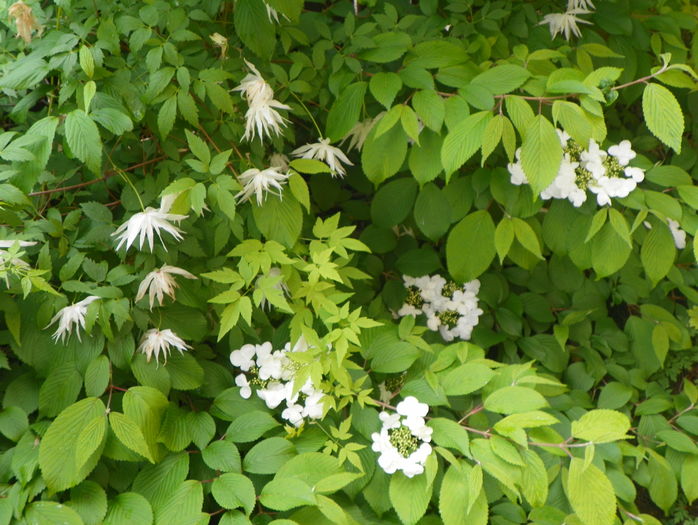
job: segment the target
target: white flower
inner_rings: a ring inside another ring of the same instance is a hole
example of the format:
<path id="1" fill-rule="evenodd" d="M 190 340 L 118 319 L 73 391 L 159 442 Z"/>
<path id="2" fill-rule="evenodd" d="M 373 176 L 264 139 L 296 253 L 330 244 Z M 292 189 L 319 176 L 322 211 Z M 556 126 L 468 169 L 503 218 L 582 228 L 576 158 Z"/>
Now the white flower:
<path id="1" fill-rule="evenodd" d="M 637 183 L 644 181 L 644 170 L 638 167 L 627 166 L 624 170 L 625 176 L 630 178 Z"/>
<path id="2" fill-rule="evenodd" d="M 8 239 L 10 240 L 0 240 L 0 248 L 4 249 L 12 247 L 16 243 L 18 243 L 19 247 L 24 247 L 33 246 L 38 243 L 31 241 L 27 241 Z"/>
<path id="3" fill-rule="evenodd" d="M 257 350 L 254 344 L 245 344 L 239 349 L 230 353 L 230 361 L 232 365 L 241 369 L 244 371 L 248 371 L 255 366 L 255 362 L 254 358 Z"/>
<path id="4" fill-rule="evenodd" d="M 678 222 L 670 218 L 667 218 L 668 225 L 674 240 L 675 245 L 677 249 L 684 249 L 686 246 L 686 232 L 680 228 L 680 226 Z"/>
<path id="5" fill-rule="evenodd" d="M 284 384 L 279 382 L 274 381 L 269 383 L 266 388 L 257 390 L 257 394 L 266 404 L 268 408 L 273 409 L 279 406 L 279 404 L 287 398 L 289 390 L 288 387 L 289 383 Z"/>
<path id="6" fill-rule="evenodd" d="M 371 130 L 384 114 L 386 112 L 382 112 L 372 118 L 361 121 L 354 125 L 350 131 L 346 134 L 342 140 L 342 145 L 348 138 L 349 140 L 348 150 L 356 149 L 360 151 L 362 149 L 363 145 Z"/>
<path id="7" fill-rule="evenodd" d="M 285 368 L 288 362 L 288 359 L 283 351 L 275 351 L 275 352 L 258 357 L 257 361 L 257 365 L 259 368 L 259 376 L 261 380 L 274 379 L 281 379 Z"/>
<path id="8" fill-rule="evenodd" d="M 139 238 L 139 243 L 138 248 L 142 250 L 144 241 L 147 239 L 151 251 L 153 250 L 154 238 L 155 232 L 165 247 L 159 230 L 163 230 L 171 235 L 177 240 L 182 240 L 181 230 L 169 223 L 170 221 L 179 223 L 188 216 L 165 213 L 148 206 L 143 212 L 136 213 L 117 229 L 112 235 L 117 237 L 119 241 L 116 250 L 120 249 L 122 245 L 126 245 L 127 251 L 137 238 Z"/>
<path id="9" fill-rule="evenodd" d="M 315 159 L 326 162 L 330 168 L 332 176 L 337 176 L 344 177 L 346 170 L 342 164 L 354 165 L 339 148 L 330 145 L 330 138 L 324 139 L 320 137 L 319 142 L 311 144 L 307 144 L 296 149 L 292 153 L 293 156 L 309 159 Z"/>
<path id="10" fill-rule="evenodd" d="M 198 278 L 184 269 L 168 265 L 163 265 L 160 269 L 150 272 L 143 280 L 140 284 L 135 301 L 138 301 L 144 297 L 147 291 L 149 295 L 149 305 L 151 310 L 156 299 L 161 307 L 163 303 L 164 295 L 167 295 L 174 300 L 175 298 L 175 290 L 178 286 L 175 280 L 171 275 L 180 275 L 188 279 L 196 279 Z"/>
<path id="11" fill-rule="evenodd" d="M 296 427 L 299 427 L 304 420 L 303 411 L 303 406 L 296 404 L 292 404 L 282 411 L 281 417 L 289 422 Z"/>
<path id="12" fill-rule="evenodd" d="M 240 182 L 244 183 L 244 188 L 236 196 L 239 202 L 243 202 L 249 200 L 252 195 L 256 195 L 257 203 L 260 207 L 266 198 L 266 193 L 272 193 L 282 198 L 282 187 L 286 180 L 291 175 L 278 172 L 278 168 L 271 167 L 264 170 L 253 168 L 247 170 L 240 175 Z"/>
<path id="13" fill-rule="evenodd" d="M 214 45 L 220 48 L 220 58 L 223 59 L 227 56 L 228 46 L 228 39 L 222 35 L 216 32 L 208 36 L 213 41 Z"/>
<path id="14" fill-rule="evenodd" d="M 632 159 L 636 157 L 636 153 L 632 149 L 631 142 L 628 140 L 622 140 L 619 144 L 612 146 L 607 150 L 609 154 L 617 159 L 618 163 L 622 166 L 626 166 Z"/>
<path id="15" fill-rule="evenodd" d="M 595 9 L 594 3 L 590 0 L 568 0 L 567 10 L 580 9 Z"/>
<path id="16" fill-rule="evenodd" d="M 251 392 L 252 392 L 250 384 L 245 374 L 238 374 L 235 379 L 235 383 L 240 389 L 240 396 L 248 400 L 251 396 Z"/>
<path id="17" fill-rule="evenodd" d="M 516 163 L 508 163 L 507 168 L 510 174 L 511 182 L 512 184 L 517 185 L 528 184 L 528 180 L 526 175 L 520 162 L 521 148 L 519 148 L 515 151 L 515 155 Z"/>
<path id="18" fill-rule="evenodd" d="M 397 413 L 403 416 L 410 417 L 423 417 L 427 415 L 429 408 L 427 404 L 419 402 L 414 396 L 408 396 L 396 406 Z"/>
<path id="19" fill-rule="evenodd" d="M 379 413 L 379 418 L 383 424 L 383 428 L 387 429 L 398 428 L 401 423 L 401 418 L 400 414 L 394 413 L 384 412 Z"/>
<path id="20" fill-rule="evenodd" d="M 176 348 L 181 354 L 192 347 L 187 344 L 173 332 L 169 329 L 162 330 L 154 329 L 149 329 L 142 337 L 138 350 L 146 355 L 147 362 L 149 362 L 154 354 L 156 361 L 159 365 L 159 357 L 162 352 L 164 360 L 166 362 L 172 347 Z"/>
<path id="21" fill-rule="evenodd" d="M 558 33 L 562 33 L 567 41 L 573 33 L 577 38 L 582 35 L 577 23 L 591 24 L 591 22 L 579 18 L 575 15 L 589 14 L 590 11 L 578 8 L 573 8 L 564 13 L 556 13 L 545 15 L 539 25 L 548 24 L 550 25 L 551 38 L 555 38 Z"/>
<path id="22" fill-rule="evenodd" d="M 237 91 L 242 91 L 248 103 L 248 110 L 246 114 L 246 126 L 243 139 L 254 139 L 256 134 L 261 140 L 265 135 L 270 137 L 274 134 L 278 136 L 281 132 L 281 127 L 286 121 L 275 109 L 291 109 L 290 107 L 274 99 L 274 93 L 271 87 L 262 77 L 254 65 L 249 62 L 245 62 L 252 72 L 244 77 L 240 85 L 232 90 Z"/>
<path id="23" fill-rule="evenodd" d="M 47 328 L 58 321 L 58 327 L 52 337 L 56 342 L 60 339 L 62 343 L 65 343 L 65 339 L 70 336 L 74 327 L 76 327 L 76 334 L 80 342 L 80 328 L 85 328 L 85 317 L 87 310 L 87 306 L 100 298 L 97 296 L 88 296 L 88 297 L 72 305 L 63 308 L 54 316 L 46 327 Z"/>
<path id="24" fill-rule="evenodd" d="M 319 391 L 316 391 L 306 396 L 305 405 L 303 408 L 303 417 L 307 417 L 311 419 L 321 419 L 324 411 L 324 407 L 322 400 L 324 396 L 323 392 Z"/>

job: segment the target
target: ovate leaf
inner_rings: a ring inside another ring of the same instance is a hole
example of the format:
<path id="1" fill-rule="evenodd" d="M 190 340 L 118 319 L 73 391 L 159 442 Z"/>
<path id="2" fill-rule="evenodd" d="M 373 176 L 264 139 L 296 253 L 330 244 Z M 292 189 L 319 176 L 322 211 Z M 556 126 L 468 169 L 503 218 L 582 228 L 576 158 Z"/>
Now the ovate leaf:
<path id="1" fill-rule="evenodd" d="M 681 153 L 681 140 L 684 129 L 684 119 L 681 107 L 671 91 L 659 84 L 651 83 L 644 88 L 642 102 L 643 113 L 647 127 L 658 139 L 678 153 Z"/>
<path id="2" fill-rule="evenodd" d="M 626 432 L 630 429 L 630 421 L 626 415 L 617 411 L 605 409 L 598 409 L 589 411 L 578 420 L 572 422 L 571 431 L 573 437 L 597 443 L 605 443 L 619 440 L 627 438 Z"/>
<path id="3" fill-rule="evenodd" d="M 327 119 L 326 136 L 330 138 L 333 142 L 341 140 L 351 129 L 358 121 L 367 86 L 367 82 L 356 82 L 344 89 L 332 106 L 328 114 Z"/>
<path id="4" fill-rule="evenodd" d="M 549 186 L 556 176 L 562 159 L 562 148 L 557 134 L 553 125 L 543 115 L 536 115 L 524 134 L 521 150 L 521 164 L 533 191 L 536 195 Z"/>
<path id="5" fill-rule="evenodd" d="M 448 270 L 454 280 L 465 282 L 475 279 L 488 268 L 496 253 L 494 241 L 495 227 L 490 214 L 484 210 L 480 210 L 466 216 L 452 229 L 448 237 L 446 247 L 446 255 Z"/>
<path id="6" fill-rule="evenodd" d="M 87 167 L 96 174 L 100 173 L 101 164 L 102 144 L 98 128 L 93 120 L 82 110 L 76 109 L 66 115 L 65 124 L 65 134 L 68 145 L 75 156 L 87 165 Z"/>
<path id="7" fill-rule="evenodd" d="M 389 490 L 389 498 L 402 522 L 406 525 L 414 525 L 425 513 L 431 496 L 433 485 L 428 482 L 428 478 L 425 474 L 419 475 L 409 478 L 402 474 L 402 472 L 397 472 L 391 476 Z"/>
<path id="8" fill-rule="evenodd" d="M 585 466 L 583 459 L 573 458 L 571 461 L 568 474 L 566 490 L 568 499 L 573 509 L 585 525 L 613 525 L 616 511 L 616 498 L 612 484 L 605 474 L 593 464 Z"/>
<path id="9" fill-rule="evenodd" d="M 448 178 L 455 171 L 463 165 L 482 145 L 483 141 L 482 139 L 484 131 L 492 115 L 490 111 L 482 111 L 469 116 L 449 132 L 444 141 L 441 152 L 441 158 L 443 166 Z"/>

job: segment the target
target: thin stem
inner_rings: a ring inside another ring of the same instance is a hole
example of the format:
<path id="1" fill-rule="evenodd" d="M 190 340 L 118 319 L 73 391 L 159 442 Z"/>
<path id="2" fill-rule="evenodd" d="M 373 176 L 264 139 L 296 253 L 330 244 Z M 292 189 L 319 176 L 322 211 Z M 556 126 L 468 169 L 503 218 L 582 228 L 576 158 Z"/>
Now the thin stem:
<path id="1" fill-rule="evenodd" d="M 323 138 L 323 135 L 320 129 L 318 124 L 312 114 L 304 103 L 296 94 L 289 90 L 289 92 L 299 103 L 303 108 L 311 120 L 318 134 L 319 138 Z"/>

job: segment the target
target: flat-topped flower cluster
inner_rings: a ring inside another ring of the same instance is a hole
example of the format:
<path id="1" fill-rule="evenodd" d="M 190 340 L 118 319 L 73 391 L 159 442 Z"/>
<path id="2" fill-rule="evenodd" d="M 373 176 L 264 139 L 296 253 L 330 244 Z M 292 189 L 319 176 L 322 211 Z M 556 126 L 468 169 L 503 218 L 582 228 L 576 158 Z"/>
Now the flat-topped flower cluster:
<path id="1" fill-rule="evenodd" d="M 451 341 L 457 338 L 469 341 L 473 329 L 478 323 L 479 317 L 483 312 L 478 306 L 478 300 L 477 296 L 480 286 L 480 281 L 474 280 L 461 285 L 452 281 L 448 281 L 440 275 L 424 276 L 416 278 L 405 275 L 403 281 L 407 291 L 405 302 L 397 313 L 399 317 L 410 315 L 416 316 L 425 315 L 429 329 L 439 332 L 445 341 Z"/>
<path id="2" fill-rule="evenodd" d="M 285 407 L 281 414 L 282 418 L 296 427 L 300 427 L 306 419 L 321 419 L 324 413 L 323 392 L 317 389 L 309 379 L 300 389 L 295 388 L 294 376 L 299 364 L 288 357 L 290 352 L 305 351 L 308 347 L 302 338 L 292 348 L 289 342 L 280 350 L 274 350 L 270 341 L 258 345 L 246 344 L 230 354 L 231 364 L 244 372 L 235 376 L 235 384 L 240 387 L 240 395 L 246 399 L 250 399 L 254 388 L 258 397 L 264 401 L 268 408 L 275 409 L 285 402 Z"/>
<path id="3" fill-rule="evenodd" d="M 627 197 L 644 179 L 644 169 L 628 165 L 637 155 L 632 149 L 630 141 L 625 140 L 604 150 L 591 138 L 586 150 L 565 132 L 557 130 L 563 150 L 563 156 L 555 179 L 540 195 L 542 199 L 567 199 L 576 207 L 580 207 L 587 199 L 587 189 L 596 195 L 598 206 L 611 205 L 611 199 Z M 512 184 L 519 185 L 529 182 L 520 160 L 520 148 L 516 152 L 516 162 L 507 165 Z"/>
<path id="4" fill-rule="evenodd" d="M 414 396 L 410 396 L 396 406 L 396 413 L 382 412 L 378 415 L 383 423 L 380 431 L 372 434 L 372 449 L 379 453 L 378 464 L 387 474 L 392 474 L 399 470 L 403 472 L 405 476 L 411 478 L 424 472 L 424 466 L 433 449 L 430 444 L 432 432 L 432 428 L 428 427 L 424 419 L 428 412 L 428 404 L 420 403 Z"/>

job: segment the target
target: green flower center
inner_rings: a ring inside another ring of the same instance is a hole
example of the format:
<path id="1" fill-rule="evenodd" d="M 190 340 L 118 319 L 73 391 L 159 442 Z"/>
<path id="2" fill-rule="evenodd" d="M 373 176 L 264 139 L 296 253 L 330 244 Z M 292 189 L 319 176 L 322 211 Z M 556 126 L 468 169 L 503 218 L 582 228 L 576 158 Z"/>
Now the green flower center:
<path id="1" fill-rule="evenodd" d="M 397 391 L 404 385 L 405 379 L 405 374 L 400 374 L 387 378 L 385 381 L 385 387 L 389 392 L 393 393 Z"/>
<path id="2" fill-rule="evenodd" d="M 593 177 L 591 172 L 582 167 L 578 167 L 575 171 L 576 177 L 575 182 L 577 186 L 581 189 L 586 190 L 589 184 Z"/>
<path id="3" fill-rule="evenodd" d="M 455 292 L 461 289 L 461 286 L 460 286 L 456 283 L 452 281 L 449 281 L 443 286 L 442 291 L 442 296 L 447 297 L 452 297 Z"/>
<path id="4" fill-rule="evenodd" d="M 624 176 L 624 168 L 621 166 L 616 158 L 610 155 L 607 155 L 602 162 L 602 163 L 606 169 L 606 175 L 609 177 L 620 177 Z"/>
<path id="5" fill-rule="evenodd" d="M 418 449 L 419 442 L 417 438 L 413 436 L 409 428 L 403 425 L 398 428 L 392 429 L 389 431 L 390 439 L 389 437 L 390 442 L 398 451 L 403 457 L 407 458 Z"/>
<path id="6" fill-rule="evenodd" d="M 424 304 L 424 299 L 423 299 L 419 290 L 416 286 L 409 286 L 407 289 L 406 303 L 418 309 L 422 308 Z"/>
<path id="7" fill-rule="evenodd" d="M 254 386 L 262 389 L 266 388 L 269 382 L 268 380 L 264 380 L 260 379 L 259 374 L 259 367 L 254 366 L 250 368 L 249 373 L 251 377 L 248 382 L 250 386 Z"/>
<path id="8" fill-rule="evenodd" d="M 442 311 L 438 316 L 442 324 L 443 324 L 451 328 L 456 327 L 457 323 L 460 318 L 460 314 L 458 312 L 451 310 Z"/>

